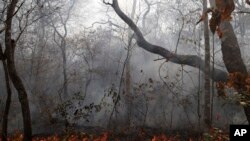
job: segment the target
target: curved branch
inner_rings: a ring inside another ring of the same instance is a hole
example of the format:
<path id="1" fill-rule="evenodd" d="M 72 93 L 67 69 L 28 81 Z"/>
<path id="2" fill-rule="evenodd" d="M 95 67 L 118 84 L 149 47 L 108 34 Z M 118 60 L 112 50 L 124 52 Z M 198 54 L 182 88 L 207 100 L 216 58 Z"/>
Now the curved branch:
<path id="1" fill-rule="evenodd" d="M 152 53 L 157 54 L 163 57 L 169 61 L 173 63 L 184 65 L 187 65 L 192 67 L 199 68 L 204 72 L 205 70 L 205 62 L 199 57 L 195 55 L 181 55 L 173 53 L 168 50 L 167 49 L 157 45 L 154 45 L 148 42 L 144 37 L 142 33 L 135 23 L 126 15 L 124 13 L 120 8 L 117 0 L 113 0 L 113 2 L 111 5 L 115 11 L 116 13 L 122 20 L 128 24 L 130 28 L 134 31 L 136 40 L 138 45 L 139 46 L 144 49 Z M 223 81 L 223 82 L 227 81 L 228 76 L 227 72 L 224 71 L 219 69 L 215 69 L 215 71 L 214 76 L 210 75 L 210 79 L 211 78 L 215 81 Z"/>

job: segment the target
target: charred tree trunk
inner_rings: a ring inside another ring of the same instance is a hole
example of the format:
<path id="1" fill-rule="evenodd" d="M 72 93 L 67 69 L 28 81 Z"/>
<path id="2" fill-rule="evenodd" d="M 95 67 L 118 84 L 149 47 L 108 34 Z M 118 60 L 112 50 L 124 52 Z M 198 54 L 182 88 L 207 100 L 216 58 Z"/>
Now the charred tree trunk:
<path id="1" fill-rule="evenodd" d="M 19 100 L 21 104 L 22 114 L 23 118 L 24 134 L 24 140 L 26 141 L 30 141 L 32 140 L 32 136 L 31 119 L 30 114 L 29 103 L 27 93 L 22 81 L 17 73 L 15 65 L 15 61 L 14 57 L 15 47 L 16 44 L 14 40 L 12 40 L 12 21 L 13 15 L 15 11 L 16 3 L 17 5 L 18 0 L 12 0 L 7 10 L 6 24 L 5 39 L 5 45 L 6 47 L 5 54 L 7 61 L 7 66 L 9 74 L 10 77 L 12 82 L 18 93 Z"/>

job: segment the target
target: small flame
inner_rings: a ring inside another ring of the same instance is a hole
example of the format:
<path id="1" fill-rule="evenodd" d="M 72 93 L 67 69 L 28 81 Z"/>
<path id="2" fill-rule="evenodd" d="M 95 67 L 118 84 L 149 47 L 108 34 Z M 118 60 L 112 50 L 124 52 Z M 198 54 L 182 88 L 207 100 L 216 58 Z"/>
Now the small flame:
<path id="1" fill-rule="evenodd" d="M 152 140 L 150 141 L 168 141 L 166 135 L 163 134 L 159 136 L 154 136 Z"/>
<path id="2" fill-rule="evenodd" d="M 102 133 L 104 134 L 99 137 L 93 140 L 96 141 L 108 141 L 109 132 L 108 134 L 108 132 L 104 132 L 106 133 Z"/>

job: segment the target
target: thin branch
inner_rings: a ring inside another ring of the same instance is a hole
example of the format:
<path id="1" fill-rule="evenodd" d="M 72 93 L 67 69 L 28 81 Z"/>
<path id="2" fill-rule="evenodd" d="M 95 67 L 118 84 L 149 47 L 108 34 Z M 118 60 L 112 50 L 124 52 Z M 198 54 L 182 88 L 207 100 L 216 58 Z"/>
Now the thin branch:
<path id="1" fill-rule="evenodd" d="M 108 24 L 112 26 L 114 26 L 118 28 L 124 29 L 125 28 L 121 26 L 112 22 L 112 21 L 109 20 L 105 22 L 97 22 L 99 21 L 92 23 L 92 25 L 88 27 L 83 28 L 85 29 L 89 29 L 93 28 L 96 24 L 105 25 L 103 24 Z M 125 29 L 126 31 L 126 28 Z"/>
<path id="2" fill-rule="evenodd" d="M 5 31 L 6 27 L 5 25 L 0 31 L 0 34 Z"/>
<path id="3" fill-rule="evenodd" d="M 18 6 L 17 5 L 17 9 L 13 15 L 14 16 L 15 16 L 22 6 L 25 2 L 25 0 Z"/>
<path id="4" fill-rule="evenodd" d="M 112 6 L 113 4 L 109 2 L 106 2 L 106 0 L 103 0 L 103 2 L 104 4 Z"/>
<path id="5" fill-rule="evenodd" d="M 250 14 L 250 11 L 238 11 L 234 13 L 243 14 L 245 13 L 246 14 Z"/>

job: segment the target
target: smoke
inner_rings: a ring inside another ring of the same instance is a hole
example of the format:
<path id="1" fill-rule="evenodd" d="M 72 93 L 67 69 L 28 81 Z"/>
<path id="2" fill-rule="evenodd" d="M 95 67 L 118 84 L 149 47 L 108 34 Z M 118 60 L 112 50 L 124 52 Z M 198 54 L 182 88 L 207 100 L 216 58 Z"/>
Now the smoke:
<path id="1" fill-rule="evenodd" d="M 64 85 L 63 78 L 63 71 L 61 49 L 56 45 L 53 30 L 49 25 L 43 27 L 39 24 L 32 25 L 23 35 L 18 43 L 18 48 L 16 51 L 17 68 L 20 75 L 24 82 L 29 95 L 32 117 L 32 123 L 35 134 L 44 133 L 62 132 L 70 127 L 95 126 L 105 128 L 109 125 L 115 127 L 131 126 L 129 127 L 144 126 L 173 130 L 182 129 L 191 129 L 198 130 L 202 127 L 203 117 L 203 77 L 200 78 L 200 88 L 199 85 L 199 70 L 190 67 L 173 64 L 163 59 L 159 56 L 145 51 L 136 45 L 135 41 L 132 42 L 131 71 L 131 82 L 132 88 L 130 96 L 125 95 L 124 78 L 122 75 L 127 54 L 127 32 L 127 28 L 117 17 L 113 19 L 111 11 L 101 13 L 97 11 L 95 21 L 100 17 L 104 19 L 109 19 L 116 27 L 110 24 L 98 24 L 90 28 L 86 28 L 93 22 L 89 20 L 92 16 L 90 12 L 82 14 L 82 12 L 77 13 L 79 9 L 83 5 L 90 2 L 86 1 L 77 6 L 70 23 L 68 27 L 70 34 L 66 37 L 67 67 L 69 91 L 69 95 L 64 98 L 62 89 Z M 185 25 L 179 37 L 182 16 L 176 13 L 173 14 L 174 8 L 168 11 L 164 10 L 171 7 L 176 3 L 171 3 L 168 5 L 159 5 L 153 8 L 154 13 L 150 13 L 146 21 L 153 24 L 148 24 L 147 29 L 141 29 L 148 32 L 144 34 L 148 41 L 154 44 L 160 45 L 174 52 L 179 38 L 178 53 L 183 54 L 204 54 L 202 37 L 198 37 L 201 31 L 201 27 L 194 27 L 196 19 L 190 15 L 188 7 L 182 8 L 186 1 L 178 9 L 184 8 L 185 18 Z M 236 123 L 245 123 L 245 117 L 241 107 L 235 103 L 215 96 L 213 108 L 213 119 L 214 125 L 225 129 L 229 124 Z M 19 104 L 16 92 L 14 90 L 9 125 L 11 131 L 22 130 L 22 118 Z M 4 81 L 0 85 L 0 111 L 3 111 L 6 95 Z M 2 66 L 0 66 L 0 79 L 4 80 L 3 72 Z M 42 21 L 49 21 L 51 17 L 45 17 Z M 114 107 L 116 99 L 119 96 L 118 104 Z M 216 59 L 220 59 L 222 54 L 217 54 Z M 138 25 L 142 22 L 138 16 Z M 72 21 L 79 21 L 73 26 Z M 201 52 L 197 51 L 200 43 Z M 44 36 L 41 35 L 41 30 L 44 30 Z M 189 8 L 197 8 L 197 6 L 193 5 Z M 86 10 L 97 9 L 81 8 Z M 83 15 L 84 19 L 77 17 Z M 224 65 L 217 61 L 218 65 Z M 83 21 L 87 16 L 88 20 Z M 200 105 L 197 104 L 200 98 Z M 104 7 L 99 5 L 97 7 Z"/>

